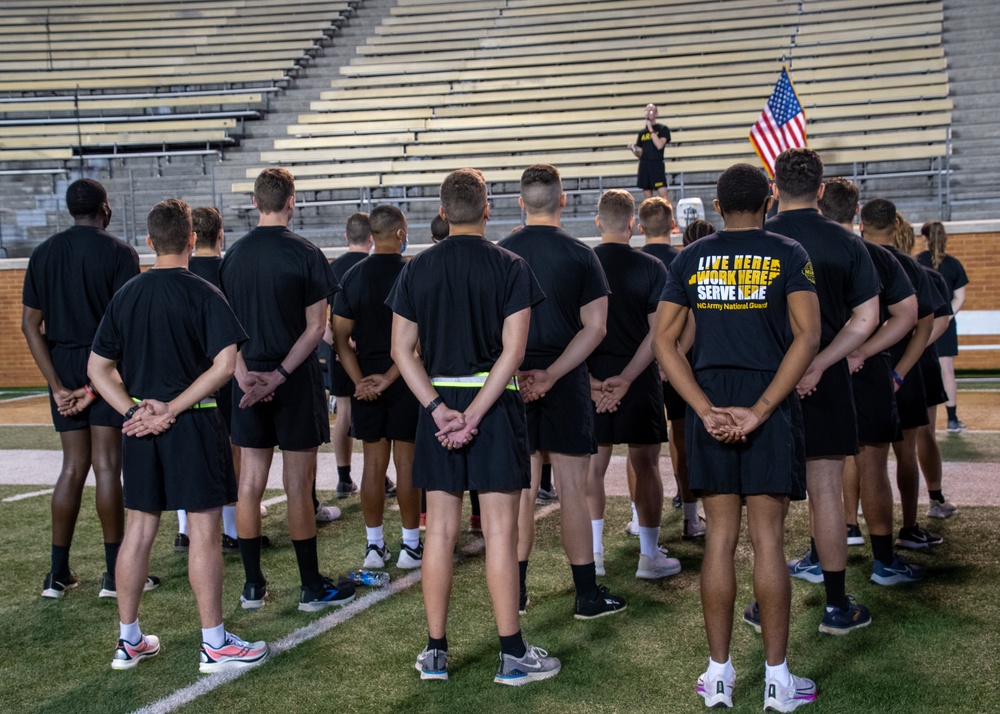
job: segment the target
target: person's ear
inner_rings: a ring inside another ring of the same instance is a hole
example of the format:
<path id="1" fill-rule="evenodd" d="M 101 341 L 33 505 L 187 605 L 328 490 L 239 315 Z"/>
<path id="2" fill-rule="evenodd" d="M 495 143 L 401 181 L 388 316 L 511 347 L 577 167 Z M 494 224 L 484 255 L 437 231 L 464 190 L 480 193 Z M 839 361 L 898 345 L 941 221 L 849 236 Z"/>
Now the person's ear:
<path id="1" fill-rule="evenodd" d="M 155 248 L 150 235 L 147 235 L 146 240 L 146 244 L 149 248 L 155 252 Z"/>
<path id="2" fill-rule="evenodd" d="M 564 193 L 562 193 L 560 198 L 560 202 L 559 204 L 560 208 L 564 208 L 566 206 L 567 202 L 567 195 Z"/>
<path id="3" fill-rule="evenodd" d="M 725 219 L 725 215 L 721 207 L 721 205 L 718 199 L 713 199 L 713 206 L 716 212 Z"/>
<path id="4" fill-rule="evenodd" d="M 601 228 L 601 223 L 599 214 L 595 216 L 595 225 L 600 232 Z"/>
<path id="5" fill-rule="evenodd" d="M 188 245 L 188 252 L 190 253 L 194 251 L 197 240 L 197 233 L 193 231 L 189 234 Z"/>

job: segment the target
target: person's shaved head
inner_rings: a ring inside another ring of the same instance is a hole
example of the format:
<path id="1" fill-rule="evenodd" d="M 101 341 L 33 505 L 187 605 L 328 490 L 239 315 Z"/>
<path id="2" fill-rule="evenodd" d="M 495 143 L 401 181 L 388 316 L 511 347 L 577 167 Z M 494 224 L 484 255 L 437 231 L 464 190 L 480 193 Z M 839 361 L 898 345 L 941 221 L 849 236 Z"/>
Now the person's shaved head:
<path id="1" fill-rule="evenodd" d="M 543 164 L 536 164 L 526 169 L 522 175 L 520 185 L 520 193 L 525 212 L 529 215 L 551 215 L 557 213 L 561 206 L 563 191 L 560 174 L 554 166 Z"/>

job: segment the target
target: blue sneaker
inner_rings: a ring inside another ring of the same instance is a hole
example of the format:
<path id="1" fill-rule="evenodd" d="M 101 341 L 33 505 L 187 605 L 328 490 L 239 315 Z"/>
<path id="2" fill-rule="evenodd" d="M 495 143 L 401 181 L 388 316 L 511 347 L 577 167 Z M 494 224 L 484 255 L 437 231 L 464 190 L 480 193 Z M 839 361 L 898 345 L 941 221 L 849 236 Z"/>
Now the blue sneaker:
<path id="1" fill-rule="evenodd" d="M 316 612 L 332 605 L 343 606 L 354 600 L 355 596 L 355 587 L 349 582 L 333 583 L 329 578 L 323 577 L 320 589 L 315 591 L 305 587 L 301 587 L 299 610 L 306 612 Z"/>
<path id="2" fill-rule="evenodd" d="M 793 577 L 805 580 L 814 583 L 823 583 L 824 577 L 820 563 L 811 559 L 811 548 L 798 558 L 788 561 L 789 574 Z"/>
<path id="3" fill-rule="evenodd" d="M 880 585 L 888 586 L 903 583 L 917 582 L 925 576 L 925 569 L 921 566 L 909 563 L 897 554 L 890 565 L 885 565 L 878 560 L 874 561 L 870 581 Z"/>
<path id="4" fill-rule="evenodd" d="M 757 633 L 760 634 L 761 630 L 760 614 L 758 602 L 755 600 L 745 608 L 744 612 L 743 621 L 747 624 L 754 628 Z"/>
<path id="5" fill-rule="evenodd" d="M 447 667 L 448 655 L 446 650 L 429 649 L 425 648 L 418 656 L 415 665 L 416 670 L 420 673 L 421 680 L 448 680 L 448 671 Z"/>
<path id="6" fill-rule="evenodd" d="M 857 604 L 851 596 L 846 596 L 850 604 L 845 611 L 835 606 L 826 606 L 818 632 L 834 635 L 844 635 L 856 629 L 866 627 L 871 624 L 872 620 L 869 610 L 863 605 Z"/>

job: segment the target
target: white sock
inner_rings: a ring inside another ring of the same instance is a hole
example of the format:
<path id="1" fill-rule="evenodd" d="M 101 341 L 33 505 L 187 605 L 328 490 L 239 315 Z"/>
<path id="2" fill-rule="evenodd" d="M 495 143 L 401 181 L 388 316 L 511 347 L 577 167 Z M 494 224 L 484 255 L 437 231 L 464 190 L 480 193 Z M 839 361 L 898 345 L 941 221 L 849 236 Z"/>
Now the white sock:
<path id="1" fill-rule="evenodd" d="M 660 531 L 660 527 L 647 527 L 639 526 L 640 553 L 650 558 L 655 558 L 658 554 L 658 540 Z"/>
<path id="2" fill-rule="evenodd" d="M 604 519 L 590 521 L 592 525 L 593 548 L 593 552 L 603 554 L 603 539 Z"/>
<path id="3" fill-rule="evenodd" d="M 368 544 L 376 544 L 380 549 L 384 547 L 383 526 L 374 527 L 365 527 Z"/>
<path id="4" fill-rule="evenodd" d="M 765 669 L 766 679 L 777 681 L 781 686 L 786 687 L 791 686 L 791 676 L 787 664 L 787 659 L 779 665 L 775 666 L 766 665 Z"/>
<path id="5" fill-rule="evenodd" d="M 710 658 L 706 674 L 708 679 L 713 679 L 720 676 L 728 677 L 735 674 L 731 659 L 731 656 L 725 663 L 721 664 L 716 662 Z"/>
<path id="6" fill-rule="evenodd" d="M 126 642 L 133 645 L 137 644 L 141 641 L 142 637 L 138 619 L 136 621 L 130 624 L 120 623 L 120 638 Z"/>
<path id="7" fill-rule="evenodd" d="M 638 524 L 639 520 L 638 521 L 638 516 L 636 506 L 634 502 L 631 502 L 632 522 Z"/>
<path id="8" fill-rule="evenodd" d="M 403 544 L 410 548 L 415 549 L 419 546 L 420 540 L 419 535 L 420 531 L 419 528 L 410 529 L 402 528 L 402 540 Z"/>
<path id="9" fill-rule="evenodd" d="M 696 501 L 692 503 L 683 503 L 682 505 L 683 515 L 684 519 L 693 523 L 697 523 L 699 518 L 698 513 L 698 503 Z"/>
<path id="10" fill-rule="evenodd" d="M 188 529 L 187 516 L 186 511 L 182 510 L 177 510 L 178 522 L 178 533 L 188 535 Z"/>
<path id="11" fill-rule="evenodd" d="M 225 632 L 224 623 L 222 623 L 212 628 L 202 628 L 202 642 L 212 648 L 222 648 L 225 644 Z"/>
<path id="12" fill-rule="evenodd" d="M 236 509 L 234 505 L 223 506 L 222 512 L 223 528 L 224 535 L 237 540 L 236 517 Z"/>

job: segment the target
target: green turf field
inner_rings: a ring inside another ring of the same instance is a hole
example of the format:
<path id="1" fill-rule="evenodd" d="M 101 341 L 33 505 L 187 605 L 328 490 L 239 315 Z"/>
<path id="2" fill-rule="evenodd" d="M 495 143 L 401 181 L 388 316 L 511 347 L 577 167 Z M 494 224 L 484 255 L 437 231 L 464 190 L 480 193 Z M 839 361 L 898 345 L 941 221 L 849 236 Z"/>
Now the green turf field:
<path id="1" fill-rule="evenodd" d="M 522 623 L 526 638 L 562 659 L 564 670 L 556 679 L 516 689 L 492 684 L 498 648 L 485 589 L 482 556 L 469 557 L 457 566 L 449 639 L 452 656 L 450 682 L 420 682 L 412 664 L 426 637 L 419 585 L 399 593 L 184 707 L 184 712 L 652 712 L 696 712 L 704 709 L 693 687 L 707 660 L 698 592 L 701 546 L 679 542 L 679 512 L 667 508 L 662 539 L 686 568 L 679 576 L 654 584 L 633 578 L 639 544 L 618 530 L 628 517 L 625 498 L 609 499 L 606 540 L 607 584 L 630 600 L 627 612 L 592 622 L 573 621 L 570 576 L 558 542 L 558 512 L 539 520 L 538 543 L 528 576 L 532 603 Z M 789 654 L 793 672 L 817 680 L 821 697 L 806 712 L 992 712 L 1000 691 L 998 659 L 1000 603 L 996 574 L 1000 562 L 999 508 L 964 508 L 956 519 L 934 524 L 948 540 L 937 552 L 913 558 L 929 567 L 929 579 L 919 586 L 882 588 L 867 583 L 870 562 L 865 548 L 852 548 L 847 589 L 872 608 L 874 625 L 841 639 L 817 633 L 823 587 L 793 580 L 793 612 Z M 48 561 L 48 498 L 42 497 L 0 504 L 0 546 L 4 555 L 0 609 L 0 710 L 7 712 L 128 712 L 203 679 L 197 672 L 198 627 L 183 556 L 171 552 L 175 518 L 166 515 L 152 558 L 152 572 L 163 578 L 163 585 L 144 599 L 141 621 L 145 630 L 161 637 L 163 653 L 128 672 L 113 672 L 109 665 L 118 632 L 115 602 L 96 598 L 103 561 L 100 534 L 89 488 L 71 559 L 82 585 L 58 602 L 38 598 Z M 297 612 L 297 576 L 281 503 L 263 523 L 275 545 L 263 557 L 272 597 L 263 611 L 243 612 L 237 602 L 243 576 L 238 556 L 227 556 L 225 596 L 226 626 L 245 637 L 273 641 L 326 615 Z M 363 537 L 358 498 L 347 499 L 342 520 L 320 528 L 320 556 L 329 574 L 341 574 L 361 560 Z M 758 636 L 737 620 L 732 653 L 737 672 L 736 711 L 759 711 L 762 703 L 762 650 Z M 795 504 L 789 518 L 789 556 L 807 542 L 804 505 Z M 748 546 L 739 549 L 739 609 L 750 599 Z M 398 516 L 390 511 L 385 522 L 388 539 L 397 549 Z M 0 487 L 1 498 L 30 488 Z M 466 533 L 459 546 L 475 543 Z"/>

